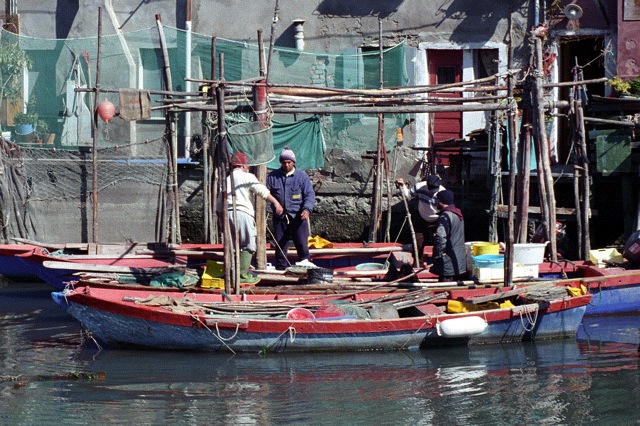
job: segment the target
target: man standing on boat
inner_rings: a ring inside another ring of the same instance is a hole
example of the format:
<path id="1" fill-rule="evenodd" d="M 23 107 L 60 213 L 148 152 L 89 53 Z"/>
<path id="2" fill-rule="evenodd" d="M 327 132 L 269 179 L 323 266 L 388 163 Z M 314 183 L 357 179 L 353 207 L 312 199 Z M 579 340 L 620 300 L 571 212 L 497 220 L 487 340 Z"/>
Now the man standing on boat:
<path id="1" fill-rule="evenodd" d="M 436 194 L 445 189 L 441 184 L 441 178 L 437 175 L 433 174 L 428 176 L 427 180 L 419 182 L 410 189 L 405 185 L 405 181 L 401 178 L 396 180 L 396 184 L 405 198 L 416 197 L 418 200 L 418 214 L 415 218 L 414 224 L 417 248 L 418 253 L 420 257 L 424 257 L 424 247 L 428 244 L 433 245 L 434 241 L 434 236 L 440 211 L 436 202 Z"/>
<path id="2" fill-rule="evenodd" d="M 433 250 L 433 264 L 430 271 L 438 275 L 440 281 L 444 282 L 455 281 L 465 278 L 466 272 L 466 263 L 464 221 L 462 213 L 454 204 L 454 195 L 451 190 L 446 189 L 437 193 L 436 199 L 440 214 L 438 219 Z"/>
<path id="3" fill-rule="evenodd" d="M 232 233 L 235 233 L 236 224 L 239 237 L 240 255 L 240 282 L 245 283 L 255 283 L 259 281 L 249 270 L 253 255 L 257 249 L 256 240 L 257 235 L 255 219 L 255 211 L 252 199 L 253 194 L 259 196 L 271 203 L 275 214 L 282 214 L 284 208 L 270 193 L 267 187 L 259 182 L 255 175 L 249 172 L 248 158 L 242 151 L 237 151 L 231 158 L 235 199 L 237 224 L 234 223 L 233 204 L 231 193 L 231 178 L 227 176 L 227 207 Z M 217 212 L 222 212 L 222 197 L 218 196 Z"/>
<path id="4" fill-rule="evenodd" d="M 307 266 L 312 264 L 309 259 L 309 252 L 308 241 L 310 233 L 309 216 L 315 205 L 315 194 L 310 180 L 305 172 L 295 167 L 296 159 L 295 154 L 289 147 L 285 147 L 279 157 L 281 167 L 268 174 L 266 184 L 271 193 L 283 207 L 284 211 L 279 213 L 274 207 L 273 225 L 277 247 L 276 248 L 276 269 L 283 270 L 290 266 L 287 256 L 287 243 L 292 240 L 296 248 L 298 259 L 298 265 Z"/>

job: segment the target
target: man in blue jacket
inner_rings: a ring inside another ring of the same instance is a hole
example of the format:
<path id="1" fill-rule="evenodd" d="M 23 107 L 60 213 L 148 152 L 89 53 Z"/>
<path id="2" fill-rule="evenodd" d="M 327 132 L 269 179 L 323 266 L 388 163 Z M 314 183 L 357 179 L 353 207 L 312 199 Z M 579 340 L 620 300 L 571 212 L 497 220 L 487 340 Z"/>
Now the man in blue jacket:
<path id="1" fill-rule="evenodd" d="M 276 269 L 283 270 L 290 266 L 287 256 L 287 244 L 291 239 L 295 245 L 300 265 L 312 265 L 309 259 L 308 237 L 310 232 L 309 217 L 315 203 L 315 194 L 310 180 L 307 174 L 295 167 L 296 160 L 295 153 L 286 146 L 282 151 L 279 158 L 282 168 L 272 171 L 267 177 L 266 184 L 272 195 L 282 206 L 284 210 L 283 214 L 278 214 L 273 209 L 273 226 L 277 245 L 276 250 Z"/>

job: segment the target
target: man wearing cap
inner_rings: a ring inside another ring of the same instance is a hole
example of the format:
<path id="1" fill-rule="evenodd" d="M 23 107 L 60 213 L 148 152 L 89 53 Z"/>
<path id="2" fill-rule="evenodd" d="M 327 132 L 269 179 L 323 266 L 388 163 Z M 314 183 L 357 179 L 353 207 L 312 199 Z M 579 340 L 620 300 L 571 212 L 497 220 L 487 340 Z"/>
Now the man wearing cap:
<path id="1" fill-rule="evenodd" d="M 276 269 L 283 270 L 290 266 L 287 256 L 287 245 L 290 240 L 294 242 L 299 260 L 298 264 L 305 265 L 312 265 L 309 259 L 309 253 L 308 240 L 310 232 L 309 217 L 315 205 L 315 193 L 308 175 L 295 167 L 296 160 L 295 153 L 286 146 L 282 151 L 279 158 L 281 167 L 271 172 L 267 177 L 266 184 L 271 193 L 283 207 L 284 212 L 277 212 L 274 207 L 273 226 L 277 245 L 276 250 Z"/>
<path id="2" fill-rule="evenodd" d="M 249 163 L 246 155 L 240 151 L 236 151 L 231 159 L 236 210 L 235 217 L 237 224 L 234 220 L 231 184 L 231 177 L 227 177 L 227 208 L 232 232 L 238 231 L 240 251 L 240 282 L 245 283 L 255 283 L 260 280 L 253 275 L 249 271 L 253 255 L 256 250 L 256 233 L 255 212 L 252 200 L 253 195 L 259 196 L 271 203 L 273 210 L 277 213 L 282 214 L 283 208 L 279 202 L 271 195 L 267 187 L 259 182 L 255 175 L 249 172 Z M 222 197 L 218 195 L 217 204 L 217 212 L 223 212 Z"/>
<path id="3" fill-rule="evenodd" d="M 430 271 L 438 275 L 440 281 L 446 282 L 453 281 L 457 281 L 466 277 L 466 263 L 464 221 L 462 213 L 454 204 L 454 195 L 451 190 L 446 189 L 437 193 L 436 198 L 437 204 L 441 211 L 438 219 L 433 250 L 433 264 Z"/>
<path id="4" fill-rule="evenodd" d="M 433 244 L 434 240 L 434 234 L 436 230 L 436 225 L 439 215 L 439 209 L 437 206 L 435 197 L 437 193 L 445 189 L 441 184 L 441 178 L 437 175 L 433 174 L 428 176 L 427 180 L 419 182 L 411 189 L 407 188 L 403 179 L 397 179 L 396 184 L 402 192 L 404 197 L 416 197 L 418 200 L 418 211 L 419 215 L 414 219 L 416 241 L 419 255 L 423 257 L 424 251 L 425 244 Z"/>

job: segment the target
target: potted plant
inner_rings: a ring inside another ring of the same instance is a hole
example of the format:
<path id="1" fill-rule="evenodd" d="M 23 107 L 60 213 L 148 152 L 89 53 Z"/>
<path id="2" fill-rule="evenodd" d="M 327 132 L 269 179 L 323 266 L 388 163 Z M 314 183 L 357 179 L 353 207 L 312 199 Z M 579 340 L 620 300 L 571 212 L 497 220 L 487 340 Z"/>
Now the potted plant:
<path id="1" fill-rule="evenodd" d="M 15 133 L 19 135 L 27 135 L 33 133 L 39 121 L 39 117 L 37 113 L 28 111 L 26 112 L 17 112 L 13 118 L 15 127 Z"/>
<path id="2" fill-rule="evenodd" d="M 49 134 L 49 130 L 48 125 L 45 121 L 41 120 L 38 120 L 35 126 L 34 131 L 34 138 L 37 144 L 38 143 L 43 143 L 43 141 Z"/>
<path id="3" fill-rule="evenodd" d="M 630 94 L 629 89 L 630 91 L 630 83 L 616 76 L 608 81 L 608 83 L 611 87 L 614 93 L 614 96 L 619 96 L 626 95 Z"/>

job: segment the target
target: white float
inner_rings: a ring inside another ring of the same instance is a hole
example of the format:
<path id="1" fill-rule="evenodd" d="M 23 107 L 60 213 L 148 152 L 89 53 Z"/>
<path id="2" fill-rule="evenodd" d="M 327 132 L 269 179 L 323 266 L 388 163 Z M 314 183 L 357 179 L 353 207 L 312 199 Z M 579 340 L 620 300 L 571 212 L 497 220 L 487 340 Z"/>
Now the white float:
<path id="1" fill-rule="evenodd" d="M 488 324 L 483 318 L 476 316 L 471 316 L 460 318 L 448 319 L 438 323 L 436 327 L 439 336 L 442 336 L 448 338 L 456 338 L 472 336 L 482 333 L 486 328 Z"/>

